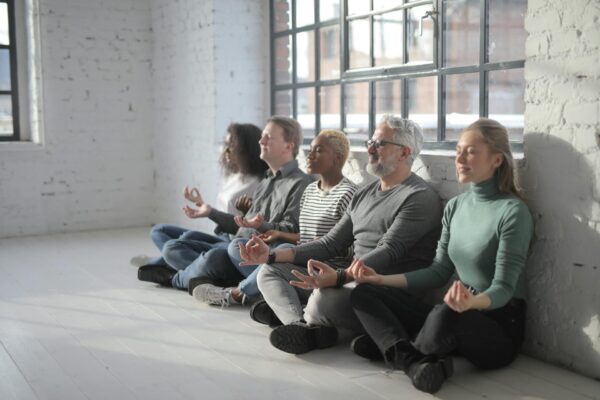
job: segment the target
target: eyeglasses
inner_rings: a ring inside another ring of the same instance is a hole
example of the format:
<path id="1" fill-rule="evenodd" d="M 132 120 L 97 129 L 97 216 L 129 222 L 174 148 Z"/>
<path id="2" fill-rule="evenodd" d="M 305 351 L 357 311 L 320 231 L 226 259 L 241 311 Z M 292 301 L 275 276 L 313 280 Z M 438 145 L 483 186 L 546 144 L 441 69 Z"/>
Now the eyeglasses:
<path id="1" fill-rule="evenodd" d="M 406 147 L 402 144 L 384 140 L 372 140 L 370 139 L 365 141 L 365 145 L 367 149 L 373 146 L 377 149 L 388 144 L 397 145 L 395 146 Z"/>

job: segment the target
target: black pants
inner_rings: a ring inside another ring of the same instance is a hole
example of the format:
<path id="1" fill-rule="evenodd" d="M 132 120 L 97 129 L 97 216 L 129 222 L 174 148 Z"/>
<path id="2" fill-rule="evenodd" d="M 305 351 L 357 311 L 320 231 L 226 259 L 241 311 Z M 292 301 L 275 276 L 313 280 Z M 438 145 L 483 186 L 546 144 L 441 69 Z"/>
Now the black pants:
<path id="1" fill-rule="evenodd" d="M 525 305 L 523 300 L 513 300 L 503 307 L 495 310 L 487 311 L 470 310 L 462 313 L 457 313 L 444 304 L 433 306 L 428 305 L 402 289 L 366 284 L 361 284 L 354 289 L 351 296 L 351 305 L 366 331 L 384 355 L 389 348 L 402 341 L 412 341 L 412 346 L 423 355 L 444 355 L 453 354 L 463 356 L 476 366 L 483 369 L 492 369 L 506 366 L 516 358 L 523 340 L 524 328 Z"/>

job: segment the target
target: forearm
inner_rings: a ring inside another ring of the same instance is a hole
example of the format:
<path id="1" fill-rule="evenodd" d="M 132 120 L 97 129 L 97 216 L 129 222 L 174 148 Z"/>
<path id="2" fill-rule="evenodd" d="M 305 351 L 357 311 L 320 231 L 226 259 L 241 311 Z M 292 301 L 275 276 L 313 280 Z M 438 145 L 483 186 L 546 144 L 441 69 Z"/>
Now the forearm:
<path id="1" fill-rule="evenodd" d="M 210 219 L 218 225 L 218 229 L 223 232 L 227 233 L 234 234 L 238 231 L 239 227 L 235 222 L 233 214 L 226 213 L 212 208 L 208 216 L 209 220 Z"/>
<path id="2" fill-rule="evenodd" d="M 483 293 L 480 293 L 474 296 L 473 295 L 471 306 L 470 304 L 470 309 L 481 310 L 485 310 L 491 307 L 492 302 L 490 297 Z"/>
<path id="3" fill-rule="evenodd" d="M 277 249 L 273 251 L 275 258 L 274 262 L 277 263 L 292 263 L 294 259 L 295 253 L 295 248 L 285 248 L 281 249 Z"/>
<path id="4" fill-rule="evenodd" d="M 296 244 L 300 239 L 300 234 L 298 233 L 284 232 L 278 231 L 277 239 L 280 239 L 290 243 Z"/>

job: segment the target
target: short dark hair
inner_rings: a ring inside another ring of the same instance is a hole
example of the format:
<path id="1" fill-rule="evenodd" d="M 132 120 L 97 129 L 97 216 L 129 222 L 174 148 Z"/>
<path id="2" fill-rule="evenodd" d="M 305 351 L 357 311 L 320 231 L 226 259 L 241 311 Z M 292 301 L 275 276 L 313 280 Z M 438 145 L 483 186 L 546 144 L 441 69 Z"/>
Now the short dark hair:
<path id="1" fill-rule="evenodd" d="M 230 173 L 239 172 L 245 175 L 253 175 L 262 178 L 268 167 L 266 163 L 260 158 L 260 148 L 259 141 L 261 137 L 261 130 L 256 125 L 247 123 L 231 123 L 226 130 L 230 136 L 230 151 L 235 152 L 239 165 L 233 171 L 225 162 L 225 154 L 226 148 L 224 148 L 219 160 L 221 166 L 225 169 L 225 173 Z"/>
<path id="2" fill-rule="evenodd" d="M 293 143 L 293 157 L 296 158 L 297 157 L 302 139 L 302 130 L 301 126 L 298 121 L 292 118 L 281 116 L 273 116 L 268 119 L 267 123 L 271 122 L 277 125 L 282 128 L 283 132 L 284 140 L 288 143 Z"/>

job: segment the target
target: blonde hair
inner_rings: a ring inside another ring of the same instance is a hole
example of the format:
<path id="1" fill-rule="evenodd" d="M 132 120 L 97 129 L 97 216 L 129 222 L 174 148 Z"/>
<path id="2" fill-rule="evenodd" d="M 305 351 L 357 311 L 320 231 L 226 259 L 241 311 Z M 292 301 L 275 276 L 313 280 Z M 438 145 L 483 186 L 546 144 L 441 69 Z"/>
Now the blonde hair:
<path id="1" fill-rule="evenodd" d="M 495 120 L 487 118 L 481 118 L 466 127 L 464 131 L 475 131 L 480 133 L 484 141 L 489 147 L 491 152 L 497 154 L 501 154 L 503 158 L 501 165 L 496 169 L 495 174 L 497 180 L 498 188 L 502 193 L 511 193 L 521 198 L 515 179 L 515 163 L 511 151 L 507 129 L 501 124 Z"/>
<path id="2" fill-rule="evenodd" d="M 317 136 L 325 138 L 328 142 L 332 148 L 335 153 L 341 156 L 341 166 L 343 166 L 347 160 L 349 154 L 350 148 L 349 142 L 345 134 L 341 131 L 328 129 L 329 130 L 322 130 Z"/>

